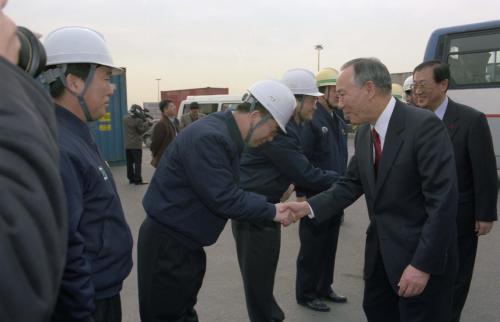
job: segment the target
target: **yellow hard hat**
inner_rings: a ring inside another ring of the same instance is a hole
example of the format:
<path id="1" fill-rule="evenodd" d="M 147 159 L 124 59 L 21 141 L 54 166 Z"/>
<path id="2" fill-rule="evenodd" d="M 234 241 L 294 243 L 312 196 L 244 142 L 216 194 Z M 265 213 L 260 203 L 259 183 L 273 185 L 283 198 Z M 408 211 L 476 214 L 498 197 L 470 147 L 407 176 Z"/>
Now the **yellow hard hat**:
<path id="1" fill-rule="evenodd" d="M 403 89 L 403 87 L 401 85 L 394 83 L 392 85 L 391 95 L 400 100 L 402 99 Z"/>
<path id="2" fill-rule="evenodd" d="M 333 68 L 323 68 L 323 69 L 319 71 L 316 75 L 316 80 L 318 88 L 319 87 L 332 85 L 336 85 L 336 83 L 339 72 Z"/>

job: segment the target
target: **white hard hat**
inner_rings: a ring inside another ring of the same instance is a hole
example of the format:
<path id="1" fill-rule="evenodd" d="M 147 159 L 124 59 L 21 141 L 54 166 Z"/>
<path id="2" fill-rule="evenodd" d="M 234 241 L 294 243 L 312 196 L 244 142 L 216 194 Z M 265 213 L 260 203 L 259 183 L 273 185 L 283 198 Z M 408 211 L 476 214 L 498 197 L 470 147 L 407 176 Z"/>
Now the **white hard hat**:
<path id="1" fill-rule="evenodd" d="M 113 70 L 113 74 L 121 73 L 123 70 L 115 66 L 104 39 L 102 35 L 96 31 L 85 27 L 62 27 L 51 32 L 44 38 L 43 42 L 47 55 L 47 66 L 54 65 L 74 63 L 91 63 L 111 67 Z"/>
<path id="2" fill-rule="evenodd" d="M 318 89 L 316 85 L 316 80 L 314 75 L 311 71 L 304 69 L 299 68 L 295 69 L 289 70 L 285 72 L 282 78 L 282 82 L 289 87 L 293 94 L 297 95 L 320 96 L 324 96 Z"/>
<path id="3" fill-rule="evenodd" d="M 286 133 L 286 125 L 294 112 L 296 101 L 294 96 L 290 89 L 281 82 L 276 80 L 265 80 L 254 83 L 248 90 L 248 91 L 271 115 L 280 127 L 282 131 Z"/>
<path id="4" fill-rule="evenodd" d="M 404 82 L 403 87 L 404 91 L 406 91 L 411 90 L 413 83 L 413 75 L 410 75 Z"/>

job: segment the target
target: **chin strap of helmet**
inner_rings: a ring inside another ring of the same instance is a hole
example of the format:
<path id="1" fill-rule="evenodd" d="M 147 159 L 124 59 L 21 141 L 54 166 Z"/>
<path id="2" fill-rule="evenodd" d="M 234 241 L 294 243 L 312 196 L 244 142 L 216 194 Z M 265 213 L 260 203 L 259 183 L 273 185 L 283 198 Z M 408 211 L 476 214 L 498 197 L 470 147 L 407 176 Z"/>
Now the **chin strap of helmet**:
<path id="1" fill-rule="evenodd" d="M 91 81 L 92 82 L 97 66 L 96 64 L 90 64 L 90 69 L 88 74 L 85 80 L 84 88 L 81 94 L 75 92 L 68 88 L 66 81 L 65 73 L 67 69 L 67 64 L 61 64 L 55 68 L 47 70 L 38 77 L 38 80 L 47 87 L 53 82 L 58 79 L 59 79 L 64 86 L 72 95 L 76 97 L 87 122 L 92 122 L 94 120 L 91 115 L 88 107 L 83 97 L 90 86 Z"/>
<path id="2" fill-rule="evenodd" d="M 329 100 L 328 100 L 331 87 L 332 86 L 326 86 L 326 92 L 325 92 L 323 97 L 327 106 L 331 111 L 335 110 L 336 107 L 330 104 Z"/>
<path id="3" fill-rule="evenodd" d="M 302 117 L 302 111 L 304 103 L 305 97 L 305 95 L 301 95 L 298 107 L 296 112 L 298 116 L 300 124 L 306 120 Z"/>
<path id="4" fill-rule="evenodd" d="M 246 136 L 244 140 L 245 145 L 249 145 L 252 136 L 255 130 L 260 126 L 269 120 L 272 117 L 269 115 L 265 115 L 267 116 L 262 117 L 260 121 L 255 124 L 256 125 L 251 124 Z M 248 94 L 245 94 L 242 99 L 244 103 L 248 103 L 250 104 L 249 113 L 253 112 L 255 109 L 256 104 L 258 101 L 252 96 Z"/>

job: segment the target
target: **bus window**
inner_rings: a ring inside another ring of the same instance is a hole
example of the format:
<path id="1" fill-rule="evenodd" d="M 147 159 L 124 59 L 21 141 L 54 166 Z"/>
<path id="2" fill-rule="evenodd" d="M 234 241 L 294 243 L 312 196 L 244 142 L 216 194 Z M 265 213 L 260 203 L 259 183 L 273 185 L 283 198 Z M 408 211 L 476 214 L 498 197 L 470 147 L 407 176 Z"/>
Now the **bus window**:
<path id="1" fill-rule="evenodd" d="M 451 99 L 472 107 L 485 114 L 491 131 L 498 169 L 500 174 L 500 111 L 499 107 L 500 97 L 500 20 L 495 20 L 466 25 L 442 28 L 435 30 L 430 36 L 424 56 L 424 61 L 435 60 L 447 61 L 450 66 L 451 75 L 447 94 Z"/>
<path id="2" fill-rule="evenodd" d="M 471 33 L 458 36 L 450 35 L 447 48 L 447 61 L 450 66 L 451 76 L 450 88 L 473 86 L 481 85 L 494 85 L 491 83 L 496 83 L 500 82 L 500 29 L 493 32 L 489 32 L 485 34 Z"/>

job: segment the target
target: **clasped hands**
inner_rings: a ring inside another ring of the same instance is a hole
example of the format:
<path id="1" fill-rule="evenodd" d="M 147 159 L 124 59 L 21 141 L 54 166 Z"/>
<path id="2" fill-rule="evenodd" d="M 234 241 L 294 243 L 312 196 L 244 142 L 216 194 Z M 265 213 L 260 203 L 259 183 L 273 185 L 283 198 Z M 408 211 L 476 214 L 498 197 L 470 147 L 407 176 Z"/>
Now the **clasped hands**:
<path id="1" fill-rule="evenodd" d="M 279 203 L 275 205 L 276 209 L 276 214 L 274 220 L 275 222 L 279 222 L 285 227 L 297 221 L 310 213 L 310 209 L 307 202 L 303 201 L 304 202 L 295 202 Z"/>

